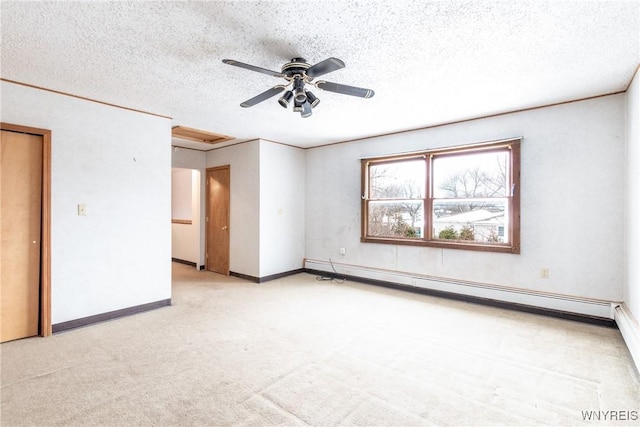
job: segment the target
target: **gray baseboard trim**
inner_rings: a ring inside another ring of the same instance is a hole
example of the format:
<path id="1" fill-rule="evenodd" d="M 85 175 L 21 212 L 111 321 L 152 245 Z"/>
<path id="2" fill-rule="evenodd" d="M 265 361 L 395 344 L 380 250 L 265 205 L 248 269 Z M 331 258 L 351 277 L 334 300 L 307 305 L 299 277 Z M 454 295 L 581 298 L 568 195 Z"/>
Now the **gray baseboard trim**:
<path id="1" fill-rule="evenodd" d="M 180 263 L 183 264 L 191 266 L 195 268 L 196 267 L 196 263 L 194 262 L 192 262 L 175 258 L 172 257 L 172 262 Z"/>
<path id="2" fill-rule="evenodd" d="M 260 279 L 257 277 L 244 274 L 236 272 L 231 271 L 230 270 L 229 275 L 230 276 L 250 281 L 256 283 L 260 283 Z"/>
<path id="3" fill-rule="evenodd" d="M 115 319 L 140 313 L 171 305 L 171 299 L 167 299 L 158 301 L 135 306 L 95 315 L 69 321 L 58 323 L 52 325 L 52 332 L 55 333 L 61 332 L 97 323 Z"/>
<path id="4" fill-rule="evenodd" d="M 251 281 L 255 283 L 262 283 L 297 274 L 306 272 L 304 268 L 293 270 L 276 274 L 261 277 L 257 277 L 231 271 L 228 275 L 235 277 Z"/>

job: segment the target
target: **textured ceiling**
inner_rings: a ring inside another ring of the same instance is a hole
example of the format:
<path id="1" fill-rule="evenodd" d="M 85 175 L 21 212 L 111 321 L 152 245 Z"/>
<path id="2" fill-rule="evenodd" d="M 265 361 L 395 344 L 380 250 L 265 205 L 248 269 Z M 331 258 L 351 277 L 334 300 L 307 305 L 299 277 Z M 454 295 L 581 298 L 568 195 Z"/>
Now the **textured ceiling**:
<path id="1" fill-rule="evenodd" d="M 240 139 L 260 138 L 305 147 L 416 128 L 616 92 L 625 90 L 640 62 L 640 1 L 409 1 L 322 1 L 167 1 L 88 1 L 74 2 L 2 1 L 0 5 L 2 38 L 1 77 L 7 79 L 172 117 L 173 124 L 235 136 Z M 227 58 L 278 71 L 292 57 L 304 57 L 312 64 L 333 56 L 345 61 L 347 67 L 321 77 L 330 81 L 376 90 L 374 98 L 362 99 L 315 89 L 321 101 L 309 119 L 279 107 L 276 97 L 248 109 L 238 104 L 285 80 L 223 64 L 221 60 Z"/>

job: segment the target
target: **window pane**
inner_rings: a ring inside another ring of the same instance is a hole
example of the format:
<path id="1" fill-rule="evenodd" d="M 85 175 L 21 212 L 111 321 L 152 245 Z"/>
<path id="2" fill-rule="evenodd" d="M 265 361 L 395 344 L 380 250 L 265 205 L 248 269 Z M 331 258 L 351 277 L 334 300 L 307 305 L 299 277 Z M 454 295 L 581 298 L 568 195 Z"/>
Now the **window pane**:
<path id="1" fill-rule="evenodd" d="M 507 197 L 507 193 L 509 172 L 508 167 L 508 151 L 491 152 L 435 157 L 433 163 L 433 189 L 435 198 L 466 198 L 489 197 Z"/>
<path id="2" fill-rule="evenodd" d="M 509 243 L 504 231 L 508 228 L 507 198 L 504 199 L 484 199 L 438 200 L 434 201 L 433 210 L 433 239 L 442 239 L 488 243 Z"/>
<path id="3" fill-rule="evenodd" d="M 424 205 L 423 201 L 403 200 L 405 201 L 389 202 L 370 201 L 368 204 L 368 235 L 374 237 L 419 238 L 423 236 Z"/>
<path id="4" fill-rule="evenodd" d="M 369 172 L 370 198 L 375 199 L 420 199 L 424 198 L 425 190 L 425 182 L 426 166 L 424 158 L 419 159 L 380 164 L 370 165 Z"/>

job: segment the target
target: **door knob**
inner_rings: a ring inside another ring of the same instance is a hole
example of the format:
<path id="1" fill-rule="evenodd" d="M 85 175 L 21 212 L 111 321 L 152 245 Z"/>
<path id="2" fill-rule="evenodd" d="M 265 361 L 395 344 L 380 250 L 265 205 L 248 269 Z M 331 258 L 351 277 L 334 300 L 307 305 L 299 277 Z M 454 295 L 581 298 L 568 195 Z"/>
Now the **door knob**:
<path id="1" fill-rule="evenodd" d="M 223 226 L 222 229 L 222 230 L 226 230 L 229 228 L 227 226 Z"/>

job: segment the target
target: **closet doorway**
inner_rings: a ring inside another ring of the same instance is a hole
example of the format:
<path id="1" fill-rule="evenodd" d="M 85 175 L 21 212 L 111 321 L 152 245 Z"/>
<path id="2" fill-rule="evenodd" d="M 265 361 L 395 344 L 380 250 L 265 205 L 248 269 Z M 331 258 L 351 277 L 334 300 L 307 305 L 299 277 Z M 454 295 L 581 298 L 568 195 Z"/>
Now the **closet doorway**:
<path id="1" fill-rule="evenodd" d="M 51 142 L 50 131 L 2 123 L 0 142 L 1 153 L 0 166 L 0 222 L 2 234 L 0 268 L 0 342 L 4 342 L 39 335 L 46 336 L 51 335 L 50 290 L 50 164 Z"/>
<path id="2" fill-rule="evenodd" d="M 217 167 L 207 169 L 206 178 L 206 269 L 220 274 L 229 275 L 229 253 L 230 231 L 229 227 L 230 223 L 230 165 Z"/>

